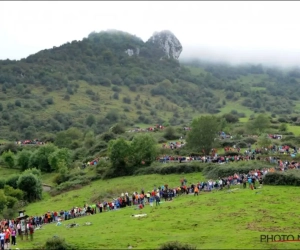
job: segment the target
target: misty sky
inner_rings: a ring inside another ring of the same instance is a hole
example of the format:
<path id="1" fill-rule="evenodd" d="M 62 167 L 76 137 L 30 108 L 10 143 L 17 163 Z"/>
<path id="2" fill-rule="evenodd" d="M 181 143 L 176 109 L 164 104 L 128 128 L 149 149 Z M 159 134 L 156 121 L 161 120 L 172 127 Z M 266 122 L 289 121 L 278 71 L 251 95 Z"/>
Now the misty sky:
<path id="1" fill-rule="evenodd" d="M 238 63 L 248 62 L 273 64 L 278 65 L 300 65 L 300 35 L 299 31 L 300 17 L 298 13 L 300 8 L 300 2 L 274 1 L 257 1 L 253 2 L 245 1 L 220 2 L 214 1 L 210 2 L 196 1 L 167 2 L 157 1 L 146 2 L 142 1 L 116 1 L 106 2 L 100 1 L 64 2 L 60 1 L 46 2 L 13 1 L 11 2 L 0 2 L 0 59 L 20 59 L 44 49 L 62 45 L 73 40 L 80 40 L 93 31 L 97 32 L 109 29 L 115 29 L 125 31 L 135 35 L 146 41 L 155 31 L 168 30 L 172 31 L 182 44 L 183 50 L 180 58 L 198 57 L 204 60 L 223 61 Z"/>

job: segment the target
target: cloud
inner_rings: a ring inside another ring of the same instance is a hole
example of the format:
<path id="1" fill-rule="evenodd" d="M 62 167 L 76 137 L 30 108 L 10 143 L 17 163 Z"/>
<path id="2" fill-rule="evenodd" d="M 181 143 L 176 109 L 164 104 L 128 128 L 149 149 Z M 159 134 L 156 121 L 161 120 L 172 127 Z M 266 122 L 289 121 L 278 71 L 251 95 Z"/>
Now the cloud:
<path id="1" fill-rule="evenodd" d="M 294 64 L 300 65 L 299 54 L 300 35 L 298 31 L 300 2 L 294 1 L 223 1 L 113 1 L 80 1 L 76 2 L 62 1 L 50 2 L 44 1 L 38 2 L 23 1 L 17 3 L 8 1 L 0 3 L 0 59 L 20 59 L 44 49 L 50 48 L 75 40 L 81 40 L 93 31 L 98 32 L 104 30 L 113 29 L 125 31 L 137 36 L 146 41 L 155 31 L 168 30 L 172 31 L 183 45 L 182 58 L 194 55 L 211 60 L 226 60 L 234 63 L 243 62 L 257 62 L 289 65 Z"/>
<path id="2" fill-rule="evenodd" d="M 188 46 L 183 48 L 184 49 L 180 57 L 181 60 L 194 59 L 200 59 L 205 61 L 214 62 L 225 62 L 233 64 L 240 64 L 247 63 L 262 64 L 270 66 L 284 66 L 282 67 L 300 66 L 300 48 L 297 50 L 280 49 L 258 48 L 243 48 L 219 47 L 197 46 Z"/>

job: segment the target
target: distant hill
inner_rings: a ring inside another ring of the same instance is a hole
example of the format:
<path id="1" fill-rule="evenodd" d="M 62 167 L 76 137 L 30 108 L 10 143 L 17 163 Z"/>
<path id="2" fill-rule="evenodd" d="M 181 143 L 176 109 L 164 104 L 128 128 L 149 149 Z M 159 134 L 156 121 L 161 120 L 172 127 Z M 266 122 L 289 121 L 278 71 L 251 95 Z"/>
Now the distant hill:
<path id="1" fill-rule="evenodd" d="M 11 140 L 50 136 L 59 131 L 74 127 L 93 130 L 97 133 L 102 133 L 116 123 L 121 122 L 128 126 L 136 126 L 140 124 L 188 124 L 192 118 L 200 114 L 208 113 L 215 114 L 235 112 L 242 117 L 261 112 L 277 115 L 298 115 L 300 70 L 294 69 L 288 71 L 272 68 L 266 68 L 260 65 L 247 65 L 234 67 L 223 64 L 204 63 L 198 60 L 180 63 L 180 54 L 184 48 L 172 32 L 168 31 L 156 32 L 145 43 L 141 39 L 126 32 L 111 30 L 98 33 L 93 32 L 81 41 L 75 41 L 50 49 L 41 51 L 19 61 L 5 60 L 0 61 L 0 131 L 2 138 Z"/>

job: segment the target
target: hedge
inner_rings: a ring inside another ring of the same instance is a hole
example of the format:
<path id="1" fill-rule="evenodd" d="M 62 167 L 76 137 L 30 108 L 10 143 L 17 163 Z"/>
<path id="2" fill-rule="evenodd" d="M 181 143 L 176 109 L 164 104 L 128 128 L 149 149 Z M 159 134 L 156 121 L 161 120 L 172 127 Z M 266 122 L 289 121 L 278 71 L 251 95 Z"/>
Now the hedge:
<path id="1" fill-rule="evenodd" d="M 202 172 L 205 167 L 207 167 L 208 163 L 191 162 L 189 163 L 162 163 L 158 165 L 157 164 L 153 166 L 137 169 L 134 174 L 135 175 L 159 174 L 165 175 L 166 174 L 178 174 L 185 173 Z"/>
<path id="2" fill-rule="evenodd" d="M 268 185 L 285 185 L 296 186 L 300 186 L 300 175 L 299 170 L 289 170 L 285 172 L 270 172 L 265 175 L 263 182 Z"/>
<path id="3" fill-rule="evenodd" d="M 206 167 L 203 169 L 203 173 L 207 178 L 212 179 L 216 179 L 220 177 L 226 177 L 232 175 L 236 173 L 247 173 L 252 170 L 257 169 L 270 168 L 274 167 L 274 164 L 270 164 L 266 162 L 256 161 L 252 160 L 254 161 L 245 161 L 236 163 L 222 164 L 210 164 Z"/>

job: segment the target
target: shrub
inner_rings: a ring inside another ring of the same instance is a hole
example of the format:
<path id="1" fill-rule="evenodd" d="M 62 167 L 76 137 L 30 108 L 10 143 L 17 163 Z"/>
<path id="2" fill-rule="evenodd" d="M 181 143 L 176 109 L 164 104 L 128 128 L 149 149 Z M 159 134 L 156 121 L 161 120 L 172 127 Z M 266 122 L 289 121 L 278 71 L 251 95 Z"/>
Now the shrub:
<path id="1" fill-rule="evenodd" d="M 248 143 L 253 144 L 255 144 L 257 141 L 258 140 L 252 137 L 247 137 L 243 139 L 244 142 L 248 144 Z"/>
<path id="2" fill-rule="evenodd" d="M 49 238 L 47 239 L 43 248 L 43 249 L 50 250 L 75 250 L 76 248 L 67 243 L 64 238 L 61 238 L 57 236 L 53 236 L 55 237 Z"/>
<path id="3" fill-rule="evenodd" d="M 77 172 L 79 173 L 74 173 L 70 175 L 66 176 L 56 176 L 56 181 L 68 180 L 61 183 L 50 191 L 49 193 L 54 196 L 70 190 L 78 189 L 82 187 L 83 186 L 90 184 L 91 181 L 93 180 L 100 179 L 100 176 L 92 176 L 94 177 L 83 176 L 86 174 L 82 172 Z"/>
<path id="4" fill-rule="evenodd" d="M 105 170 L 106 172 L 108 168 L 111 167 L 110 161 L 102 160 L 100 160 L 96 166 L 96 172 L 99 174 L 104 174 L 105 172 Z"/>
<path id="5" fill-rule="evenodd" d="M 163 137 L 162 137 L 158 139 L 158 143 L 166 143 L 167 141 L 167 139 Z"/>
<path id="6" fill-rule="evenodd" d="M 0 189 L 3 189 L 6 184 L 6 180 L 3 178 L 1 178 L 0 181 Z"/>
<path id="7" fill-rule="evenodd" d="M 247 148 L 247 146 L 248 146 L 246 142 L 240 141 L 242 142 L 238 142 L 237 145 L 237 147 L 243 148 Z"/>
<path id="8" fill-rule="evenodd" d="M 15 158 L 14 153 L 9 150 L 8 151 L 3 153 L 2 156 L 2 158 L 4 162 L 9 168 L 13 168 L 15 164 Z"/>
<path id="9" fill-rule="evenodd" d="M 163 164 L 155 162 L 149 167 L 140 168 L 136 170 L 134 174 L 136 175 L 157 174 L 163 174 L 161 175 L 170 174 L 193 173 L 194 172 L 202 172 L 204 168 L 209 164 L 205 163 L 194 162 L 186 163 L 171 163 Z"/>
<path id="10" fill-rule="evenodd" d="M 51 96 L 50 98 L 48 98 L 44 101 L 49 105 L 55 104 L 54 103 L 53 99 Z"/>
<path id="11" fill-rule="evenodd" d="M 196 248 L 196 247 L 186 243 L 181 243 L 177 241 L 173 242 L 171 242 L 163 243 L 160 247 L 159 249 L 162 250 L 195 250 Z"/>
<path id="12" fill-rule="evenodd" d="M 279 172 L 267 173 L 264 178 L 264 184 L 273 185 L 283 185 L 300 186 L 300 175 L 298 171 L 299 170 L 289 170 L 285 172 Z"/>
<path id="13" fill-rule="evenodd" d="M 264 162 L 258 161 L 251 161 L 247 162 L 237 162 L 224 165 L 221 166 L 217 164 L 208 164 L 208 166 L 203 169 L 203 174 L 208 178 L 216 179 L 216 178 L 228 176 L 232 175 L 236 173 L 247 173 L 255 168 L 258 169 L 268 168 L 275 167 L 273 166 L 275 165 Z"/>
<path id="14" fill-rule="evenodd" d="M 223 147 L 232 147 L 238 142 L 231 140 L 221 140 L 220 142 L 220 146 Z"/>
<path id="15" fill-rule="evenodd" d="M 7 208 L 12 209 L 14 206 L 18 201 L 18 199 L 14 197 L 8 196 L 6 196 L 7 205 L 6 203 Z"/>
<path id="16" fill-rule="evenodd" d="M 6 180 L 6 185 L 10 185 L 9 186 L 14 188 L 16 189 L 18 187 L 17 182 L 20 176 L 16 174 L 11 176 Z M 1 187 L 1 183 L 0 185 Z"/>
<path id="17" fill-rule="evenodd" d="M 179 138 L 179 135 L 177 135 L 176 130 L 172 127 L 170 126 L 166 128 L 164 134 L 164 138 L 165 138 L 169 140 L 174 140 Z"/>

